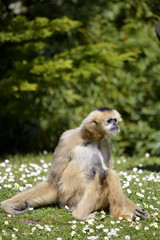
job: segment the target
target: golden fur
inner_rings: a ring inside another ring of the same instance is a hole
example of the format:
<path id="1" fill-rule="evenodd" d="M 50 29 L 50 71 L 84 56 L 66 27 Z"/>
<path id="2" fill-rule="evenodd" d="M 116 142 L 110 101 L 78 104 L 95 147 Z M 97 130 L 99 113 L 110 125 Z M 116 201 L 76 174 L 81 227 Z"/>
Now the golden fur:
<path id="1" fill-rule="evenodd" d="M 105 108 L 101 108 L 93 111 L 85 118 L 80 127 L 66 131 L 62 135 L 54 153 L 54 157 L 48 177 L 46 181 L 39 184 L 29 190 L 20 193 L 9 199 L 2 202 L 1 205 L 2 210 L 9 213 L 16 214 L 21 213 L 20 209 L 25 209 L 26 205 L 26 201 L 31 207 L 36 207 L 51 204 L 57 201 L 63 206 L 68 205 L 73 214 L 73 217 L 80 219 L 86 219 L 94 216 L 91 213 L 97 210 L 109 208 L 110 214 L 113 217 L 122 217 L 125 219 L 129 218 L 133 219 L 137 216 L 143 219 L 148 218 L 148 213 L 142 209 L 138 209 L 139 207 L 124 196 L 117 173 L 112 169 L 113 165 L 109 146 L 107 138 L 118 133 L 119 130 L 118 123 L 121 119 L 120 114 L 115 110 Z M 92 171 L 93 163 L 93 155 L 97 157 L 98 164 L 102 166 L 108 176 L 100 182 L 100 174 L 98 169 L 94 175 Z M 116 123 L 112 124 L 108 123 L 107 120 L 113 118 Z"/>

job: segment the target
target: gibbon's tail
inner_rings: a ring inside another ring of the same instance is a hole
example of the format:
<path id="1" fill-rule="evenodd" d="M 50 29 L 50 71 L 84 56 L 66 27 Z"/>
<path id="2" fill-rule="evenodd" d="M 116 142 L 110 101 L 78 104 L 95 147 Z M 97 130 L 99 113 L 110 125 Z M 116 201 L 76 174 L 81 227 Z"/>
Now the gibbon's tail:
<path id="1" fill-rule="evenodd" d="M 2 202 L 1 203 L 1 207 L 3 211 L 9 213 L 14 214 L 18 214 L 29 211 L 30 209 L 30 207 L 36 207 L 50 204 L 54 203 L 57 199 L 57 192 L 56 188 L 54 189 L 53 183 L 52 185 L 47 182 L 43 182 L 36 185 L 32 188 L 23 192 L 19 193 L 11 198 Z"/>

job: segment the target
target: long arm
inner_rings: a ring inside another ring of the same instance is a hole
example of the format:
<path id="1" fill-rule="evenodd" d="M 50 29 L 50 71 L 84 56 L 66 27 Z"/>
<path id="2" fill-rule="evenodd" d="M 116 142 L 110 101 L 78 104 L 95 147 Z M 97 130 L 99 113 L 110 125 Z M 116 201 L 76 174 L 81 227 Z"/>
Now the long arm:
<path id="1" fill-rule="evenodd" d="M 105 163 L 107 167 L 108 168 L 113 169 L 113 160 L 111 154 L 110 146 L 108 141 L 109 140 L 105 139 L 101 141 L 100 146 L 100 150 L 103 157 Z"/>

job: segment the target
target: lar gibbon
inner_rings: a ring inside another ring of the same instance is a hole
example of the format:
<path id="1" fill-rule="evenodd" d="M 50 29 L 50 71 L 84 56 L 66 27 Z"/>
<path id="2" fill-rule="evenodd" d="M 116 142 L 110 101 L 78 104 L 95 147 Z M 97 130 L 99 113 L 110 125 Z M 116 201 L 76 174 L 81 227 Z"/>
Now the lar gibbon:
<path id="1" fill-rule="evenodd" d="M 137 217 L 144 219 L 148 218 L 148 214 L 145 210 L 141 209 L 131 201 L 124 196 L 117 173 L 113 170 L 113 166 L 109 144 L 107 140 L 110 137 L 118 134 L 119 130 L 118 122 L 121 121 L 120 115 L 116 110 L 106 107 L 101 107 L 92 111 L 84 120 L 80 126 L 74 129 L 68 130 L 63 133 L 55 150 L 53 159 L 48 177 L 46 181 L 38 184 L 29 190 L 20 193 L 1 203 L 1 207 L 3 211 L 13 214 L 17 214 L 29 211 L 29 207 L 37 207 L 52 204 L 58 201 L 61 207 L 67 205 L 72 212 L 74 218 L 79 219 L 87 219 L 93 217 L 93 212 L 97 210 L 109 208 L 110 216 L 116 218 L 120 217 L 133 219 Z"/>

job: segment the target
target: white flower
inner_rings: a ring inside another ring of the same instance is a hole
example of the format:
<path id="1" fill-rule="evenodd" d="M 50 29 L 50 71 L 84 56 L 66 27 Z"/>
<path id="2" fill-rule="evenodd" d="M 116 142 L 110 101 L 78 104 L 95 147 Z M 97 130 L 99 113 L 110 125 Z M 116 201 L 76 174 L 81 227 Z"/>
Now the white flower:
<path id="1" fill-rule="evenodd" d="M 19 188 L 19 184 L 17 183 L 15 183 L 14 186 L 17 190 Z"/>
<path id="2" fill-rule="evenodd" d="M 44 155 L 47 155 L 48 153 L 47 149 L 46 151 L 45 149 L 43 152 Z"/>
<path id="3" fill-rule="evenodd" d="M 17 232 L 18 232 L 18 229 L 14 228 L 12 229 Z"/>
<path id="4" fill-rule="evenodd" d="M 145 157 L 148 158 L 150 157 L 150 153 L 146 152 L 148 153 L 145 153 Z"/>
<path id="5" fill-rule="evenodd" d="M 76 232 L 74 231 L 72 231 L 71 234 L 71 236 L 74 236 Z"/>
<path id="6" fill-rule="evenodd" d="M 104 240 L 109 240 L 109 238 L 108 237 L 104 237 Z"/>
<path id="7" fill-rule="evenodd" d="M 4 162 L 0 164 L 0 166 L 5 167 L 6 165 Z"/>
<path id="8" fill-rule="evenodd" d="M 6 168 L 6 172 L 10 172 L 11 170 L 11 168 Z"/>
<path id="9" fill-rule="evenodd" d="M 68 210 L 69 210 L 69 208 L 66 204 L 65 206 L 65 209 Z"/>
<path id="10" fill-rule="evenodd" d="M 113 229 L 112 228 L 111 233 L 112 235 L 116 235 L 116 231 Z"/>
<path id="11" fill-rule="evenodd" d="M 23 187 L 19 187 L 19 190 L 22 191 L 25 189 Z"/>
<path id="12" fill-rule="evenodd" d="M 78 222 L 75 220 L 73 220 L 72 223 L 75 224 Z"/>
<path id="13" fill-rule="evenodd" d="M 153 205 L 150 205 L 149 207 L 154 210 L 154 209 Z"/>
<path id="14" fill-rule="evenodd" d="M 136 226 L 135 229 L 138 230 L 139 230 L 139 226 Z"/>
<path id="15" fill-rule="evenodd" d="M 115 222 L 114 221 L 110 221 L 111 224 L 115 224 Z"/>
<path id="16" fill-rule="evenodd" d="M 104 228 L 104 225 L 102 224 L 100 224 L 100 228 Z"/>
<path id="17" fill-rule="evenodd" d="M 74 225 L 73 224 L 72 229 L 75 229 L 76 227 L 76 225 Z"/>
<path id="18" fill-rule="evenodd" d="M 80 224 L 85 224 L 84 221 L 81 221 Z"/>
<path id="19" fill-rule="evenodd" d="M 128 218 L 127 220 L 128 222 L 132 222 L 132 219 Z"/>
<path id="20" fill-rule="evenodd" d="M 130 238 L 130 236 L 126 235 L 125 238 L 127 240 L 131 239 Z"/>
<path id="21" fill-rule="evenodd" d="M 87 220 L 88 224 L 93 225 L 94 225 L 94 219 L 91 219 Z"/>
<path id="22" fill-rule="evenodd" d="M 138 170 L 138 168 L 134 167 L 133 170 L 133 172 L 137 172 Z"/>
<path id="23" fill-rule="evenodd" d="M 8 221 L 5 221 L 5 225 L 8 225 Z"/>
<path id="24" fill-rule="evenodd" d="M 51 228 L 49 227 L 46 228 L 47 231 L 51 231 Z"/>
<path id="25" fill-rule="evenodd" d="M 48 168 L 48 164 L 44 163 L 43 166 L 43 168 Z"/>
<path id="26" fill-rule="evenodd" d="M 101 224 L 95 227 L 98 229 L 103 228 L 105 227 L 103 226 L 105 225 Z"/>
<path id="27" fill-rule="evenodd" d="M 154 226 L 156 228 L 158 228 L 158 224 L 156 222 L 151 225 Z"/>
<path id="28" fill-rule="evenodd" d="M 16 239 L 17 238 L 15 234 L 13 234 L 11 235 L 13 239 Z"/>
<path id="29" fill-rule="evenodd" d="M 154 216 L 158 216 L 158 213 L 156 212 L 155 211 Z"/>
<path id="30" fill-rule="evenodd" d="M 127 189 L 127 192 L 130 194 L 133 192 L 129 189 Z"/>
<path id="31" fill-rule="evenodd" d="M 144 229 L 145 230 L 149 230 L 149 227 L 146 226 Z"/>

